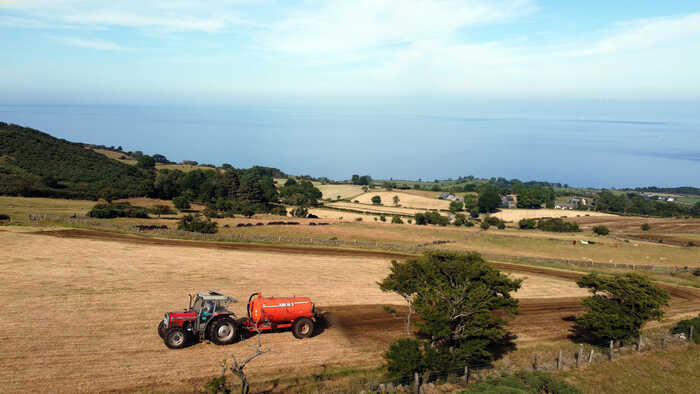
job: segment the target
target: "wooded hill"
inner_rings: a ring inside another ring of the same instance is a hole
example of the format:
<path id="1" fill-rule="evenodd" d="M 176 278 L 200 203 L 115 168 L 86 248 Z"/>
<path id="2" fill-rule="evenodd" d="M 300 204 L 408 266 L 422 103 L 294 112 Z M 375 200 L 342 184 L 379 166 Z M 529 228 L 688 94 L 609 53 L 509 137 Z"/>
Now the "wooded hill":
<path id="1" fill-rule="evenodd" d="M 149 172 L 133 166 L 127 165 L 85 148 L 80 144 L 56 138 L 37 130 L 16 125 L 0 122 L 0 194 L 13 195 L 69 198 L 78 199 L 96 199 L 102 190 L 109 188 L 119 191 L 120 196 L 137 196 L 146 194 L 152 176 Z"/>

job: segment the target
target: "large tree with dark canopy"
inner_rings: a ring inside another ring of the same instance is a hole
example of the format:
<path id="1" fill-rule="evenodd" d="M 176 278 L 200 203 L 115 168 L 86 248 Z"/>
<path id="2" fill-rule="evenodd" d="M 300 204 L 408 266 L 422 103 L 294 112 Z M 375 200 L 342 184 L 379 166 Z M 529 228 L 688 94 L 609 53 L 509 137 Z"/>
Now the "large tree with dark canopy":
<path id="1" fill-rule="evenodd" d="M 379 285 L 382 290 L 394 292 L 406 299 L 410 310 L 420 316 L 420 322 L 414 323 L 418 328 L 417 337 L 422 343 L 423 356 L 427 366 L 433 372 L 445 372 L 457 365 L 486 365 L 494 359 L 493 352 L 498 345 L 507 342 L 508 335 L 504 327 L 506 321 L 494 314 L 496 310 L 508 313 L 517 313 L 518 303 L 510 294 L 520 288 L 521 280 L 513 280 L 486 263 L 478 253 L 458 253 L 442 251 L 434 251 L 401 263 L 392 262 L 391 272 Z M 388 358 L 390 369 L 395 367 L 392 359 Z"/>
<path id="2" fill-rule="evenodd" d="M 670 298 L 668 292 L 655 286 L 648 278 L 634 273 L 608 275 L 589 274 L 576 281 L 579 287 L 590 289 L 593 295 L 583 300 L 583 304 L 589 308 L 588 312 L 577 318 L 577 325 L 594 339 L 600 341 L 625 339 L 637 336 L 643 325 L 651 319 L 660 320 L 663 315 L 662 307 L 667 306 Z"/>

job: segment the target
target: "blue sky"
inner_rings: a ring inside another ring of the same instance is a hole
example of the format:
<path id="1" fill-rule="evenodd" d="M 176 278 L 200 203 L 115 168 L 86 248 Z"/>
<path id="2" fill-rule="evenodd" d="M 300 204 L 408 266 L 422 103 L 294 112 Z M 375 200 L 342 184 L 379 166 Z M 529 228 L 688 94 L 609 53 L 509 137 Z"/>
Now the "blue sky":
<path id="1" fill-rule="evenodd" d="M 239 0 L 217 1 L 161 0 L 144 1 L 50 0 L 0 1 L 0 91 L 1 103 L 233 103 L 277 97 L 353 100 L 387 97 L 458 97 L 478 99 L 700 100 L 700 1 L 536 1 L 532 0 L 446 1 L 412 0 L 295 1 Z"/>

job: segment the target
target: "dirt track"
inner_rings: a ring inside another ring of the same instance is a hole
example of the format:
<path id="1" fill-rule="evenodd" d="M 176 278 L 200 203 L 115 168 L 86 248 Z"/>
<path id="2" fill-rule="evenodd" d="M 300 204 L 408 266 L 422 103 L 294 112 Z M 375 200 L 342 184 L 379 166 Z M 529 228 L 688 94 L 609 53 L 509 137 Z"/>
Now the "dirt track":
<path id="1" fill-rule="evenodd" d="M 28 234 L 16 234 L 0 231 L 0 239 L 7 248 L 0 258 L 0 273 L 9 285 L 0 294 L 7 301 L 0 305 L 0 315 L 30 317 L 8 321 L 0 338 L 0 379 L 7 383 L 1 391 L 25 391 L 29 386 L 39 391 L 63 392 L 111 390 L 162 389 L 189 390 L 202 379 L 218 372 L 218 361 L 234 353 L 240 356 L 250 350 L 242 345 L 223 347 L 203 343 L 180 351 L 167 350 L 153 328 L 163 312 L 181 308 L 188 291 L 210 288 L 223 289 L 239 299 L 260 288 L 274 295 L 308 295 L 331 315 L 331 327 L 310 340 L 297 341 L 287 332 L 265 334 L 263 342 L 275 352 L 258 359 L 250 368 L 257 373 L 269 375 L 334 365 L 379 363 L 387 343 L 403 333 L 403 308 L 401 297 L 379 292 L 375 283 L 388 271 L 388 260 L 409 257 L 401 254 L 370 251 L 233 243 L 200 242 L 149 238 L 82 230 L 62 230 Z M 518 343 L 566 338 L 571 323 L 563 319 L 582 311 L 580 298 L 545 296 L 541 298 L 520 298 L 521 313 L 511 321 L 510 328 L 518 337 Z M 700 311 L 700 291 L 667 285 L 674 297 L 667 316 Z M 570 281 L 580 277 L 577 273 L 494 262 L 502 270 L 528 275 L 534 281 L 535 276 Z M 383 305 L 391 305 L 399 312 L 394 317 L 383 310 Z M 194 380 L 182 380 L 184 375 Z"/>

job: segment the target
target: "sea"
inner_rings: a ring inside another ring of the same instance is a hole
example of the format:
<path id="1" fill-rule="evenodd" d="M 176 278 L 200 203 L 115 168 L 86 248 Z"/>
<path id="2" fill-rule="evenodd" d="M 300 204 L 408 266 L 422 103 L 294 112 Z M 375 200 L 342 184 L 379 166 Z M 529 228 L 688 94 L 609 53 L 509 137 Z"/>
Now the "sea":
<path id="1" fill-rule="evenodd" d="M 352 174 L 368 174 L 377 179 L 445 179 L 463 176 L 512 178 L 556 182 L 578 187 L 700 186 L 700 106 L 686 106 L 683 111 L 663 110 L 650 111 L 652 104 L 628 105 L 618 111 L 600 105 L 587 112 L 571 105 L 559 111 L 554 103 L 532 110 L 520 106 L 483 110 L 476 106 L 424 109 L 420 108 L 344 106 L 278 105 L 195 106 L 179 105 L 0 105 L 0 121 L 31 127 L 70 141 L 121 147 L 126 151 L 142 151 L 147 154 L 162 154 L 172 161 L 190 160 L 217 165 L 228 163 L 239 169 L 259 165 L 275 167 L 293 175 L 309 175 L 340 180 L 349 179 Z"/>

